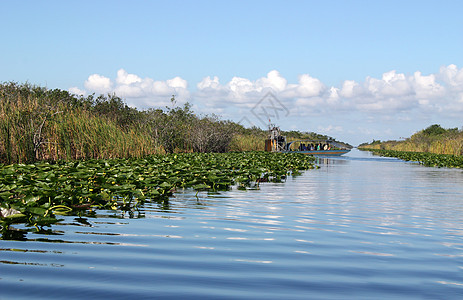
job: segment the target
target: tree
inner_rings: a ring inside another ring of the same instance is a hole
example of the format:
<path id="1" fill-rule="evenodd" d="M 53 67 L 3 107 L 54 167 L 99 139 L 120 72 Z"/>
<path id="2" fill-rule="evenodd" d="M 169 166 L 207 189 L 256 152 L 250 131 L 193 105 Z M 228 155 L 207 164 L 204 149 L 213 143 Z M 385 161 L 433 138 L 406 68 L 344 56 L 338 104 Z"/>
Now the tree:
<path id="1" fill-rule="evenodd" d="M 442 128 L 440 125 L 436 124 L 432 125 L 423 130 L 422 133 L 429 136 L 432 136 L 441 134 L 446 133 L 446 129 Z"/>

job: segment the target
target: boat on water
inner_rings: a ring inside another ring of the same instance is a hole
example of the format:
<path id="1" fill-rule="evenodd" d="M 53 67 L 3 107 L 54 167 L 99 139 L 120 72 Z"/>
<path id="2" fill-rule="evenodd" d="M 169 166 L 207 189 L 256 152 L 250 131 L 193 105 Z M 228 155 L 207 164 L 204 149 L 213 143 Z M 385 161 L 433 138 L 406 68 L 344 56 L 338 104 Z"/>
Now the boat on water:
<path id="1" fill-rule="evenodd" d="M 318 156 L 338 156 L 350 152 L 352 146 L 337 142 L 331 139 L 323 140 L 296 140 L 287 142 L 286 137 L 281 135 L 280 129 L 277 127 L 271 127 L 269 131 L 269 138 L 265 142 L 265 151 L 273 152 L 294 153 L 300 153 Z"/>

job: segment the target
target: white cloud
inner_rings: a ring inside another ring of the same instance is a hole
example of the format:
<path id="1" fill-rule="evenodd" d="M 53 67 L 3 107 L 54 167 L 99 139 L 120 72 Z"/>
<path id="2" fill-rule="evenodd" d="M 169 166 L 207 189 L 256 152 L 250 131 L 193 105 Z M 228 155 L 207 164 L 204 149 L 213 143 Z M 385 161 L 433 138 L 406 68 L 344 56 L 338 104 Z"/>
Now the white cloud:
<path id="1" fill-rule="evenodd" d="M 351 98 L 355 96 L 356 92 L 359 88 L 359 87 L 358 83 L 352 80 L 345 80 L 340 91 L 340 94 L 342 97 Z"/>
<path id="2" fill-rule="evenodd" d="M 418 71 L 413 74 L 413 81 L 415 93 L 418 98 L 431 98 L 444 96 L 445 90 L 440 84 L 436 82 L 434 73 L 428 76 L 424 76 Z"/>
<path id="3" fill-rule="evenodd" d="M 299 83 L 297 87 L 297 90 L 299 97 L 312 97 L 319 96 L 322 91 L 323 91 L 324 87 L 323 83 L 318 79 L 314 78 L 307 74 L 304 74 L 299 76 Z"/>
<path id="4" fill-rule="evenodd" d="M 259 88 L 254 85 L 249 79 L 238 77 L 233 77 L 231 81 L 227 84 L 228 89 L 232 92 L 233 92 L 236 97 L 241 98 L 245 97 L 247 93 L 249 93 L 255 91 L 260 91 Z"/>
<path id="5" fill-rule="evenodd" d="M 189 99 L 188 82 L 180 77 L 176 77 L 166 80 L 160 80 L 156 81 L 150 78 L 142 78 L 134 74 L 130 74 L 123 69 L 118 70 L 116 78 L 114 82 L 109 78 L 96 74 L 91 75 L 84 83 L 86 90 L 91 93 L 114 93 L 118 96 L 125 99 L 130 106 L 142 108 L 155 107 L 162 107 L 170 103 L 170 99 L 174 94 L 178 104 L 183 104 Z"/>
<path id="6" fill-rule="evenodd" d="M 458 91 L 462 91 L 463 89 L 463 69 L 458 70 L 457 66 L 453 64 L 452 64 L 448 66 L 444 66 L 440 68 L 438 76 L 442 81 L 448 85 L 448 87 Z"/>
<path id="7" fill-rule="evenodd" d="M 98 74 L 93 74 L 88 77 L 84 84 L 85 88 L 93 92 L 104 94 L 110 92 L 112 89 L 112 84 L 111 79 Z"/>
<path id="8" fill-rule="evenodd" d="M 129 104 L 140 108 L 163 107 L 170 104 L 171 95 L 175 95 L 180 105 L 187 101 L 193 103 L 196 113 L 220 113 L 224 117 L 237 121 L 245 117 L 254 122 L 252 110 L 262 112 L 255 106 L 266 105 L 265 109 L 272 110 L 272 105 L 283 106 L 289 110 L 289 117 L 300 121 L 289 122 L 288 129 L 296 123 L 302 126 L 319 126 L 324 132 L 345 133 L 357 131 L 351 126 L 331 125 L 325 124 L 327 115 L 332 120 L 357 123 L 362 122 L 398 122 L 405 122 L 455 119 L 459 119 L 463 109 L 463 70 L 454 65 L 442 66 L 435 74 L 422 74 L 419 70 L 409 74 L 398 73 L 394 70 L 387 71 L 379 78 L 367 77 L 362 81 L 346 80 L 339 86 L 327 86 L 320 80 L 308 74 L 299 75 L 297 82 L 290 83 L 277 70 L 273 70 L 260 78 L 253 80 L 235 75 L 229 82 L 221 82 L 217 76 L 206 76 L 190 90 L 188 82 L 180 77 L 163 80 L 144 78 L 121 69 L 117 73 L 114 80 L 99 74 L 90 75 L 84 83 L 85 91 L 75 87 L 69 89 L 73 94 L 106 93 L 115 93 L 126 100 Z M 270 90 L 279 103 L 264 103 L 260 102 Z M 280 111 L 280 116 L 285 115 L 284 111 Z M 274 122 L 284 121 L 280 119 Z"/>
<path id="9" fill-rule="evenodd" d="M 69 92 L 72 94 L 80 96 L 82 95 L 84 96 L 86 95 L 86 91 L 84 90 L 82 90 L 77 87 L 71 87 L 70 89 L 69 87 Z"/>
<path id="10" fill-rule="evenodd" d="M 287 80 L 283 77 L 282 77 L 278 71 L 274 70 L 268 73 L 266 77 L 261 78 L 256 81 L 256 87 L 257 87 L 261 90 L 265 89 L 266 88 L 270 88 L 275 91 L 284 91 L 287 85 Z"/>
<path id="11" fill-rule="evenodd" d="M 118 69 L 116 81 L 118 85 L 129 85 L 135 83 L 141 82 L 142 80 L 141 78 L 136 75 L 132 74 L 128 74 L 124 69 L 120 69 L 119 71 Z"/>
<path id="12" fill-rule="evenodd" d="M 216 89 L 220 88 L 220 84 L 219 79 L 216 75 L 212 80 L 210 76 L 206 76 L 201 82 L 197 84 L 197 88 L 200 90 L 209 89 Z"/>
<path id="13" fill-rule="evenodd" d="M 167 85 L 170 87 L 175 88 L 186 89 L 188 86 L 187 81 L 177 76 L 177 77 L 174 78 L 166 81 Z"/>
<path id="14" fill-rule="evenodd" d="M 389 96 L 402 96 L 410 94 L 411 90 L 410 84 L 404 74 L 396 74 L 396 70 L 392 70 L 383 74 L 381 79 L 377 79 L 369 77 L 368 76 L 366 80 L 365 85 L 368 91 L 374 96 L 380 97 Z"/>

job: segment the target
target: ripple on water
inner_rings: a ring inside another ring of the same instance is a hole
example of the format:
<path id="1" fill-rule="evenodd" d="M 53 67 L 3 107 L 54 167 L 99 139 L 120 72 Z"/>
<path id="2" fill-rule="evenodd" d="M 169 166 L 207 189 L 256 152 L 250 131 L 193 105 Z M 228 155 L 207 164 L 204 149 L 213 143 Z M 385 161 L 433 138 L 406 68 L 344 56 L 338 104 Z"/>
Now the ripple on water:
<path id="1" fill-rule="evenodd" d="M 282 184 L 266 183 L 258 190 L 242 191 L 234 190 L 217 194 L 181 192 L 167 206 L 149 202 L 134 215 L 101 211 L 96 217 L 68 217 L 48 230 L 32 233 L 17 225 L 9 240 L 0 240 L 0 298 L 10 299 L 97 298 L 109 297 L 113 299 L 142 298 L 305 299 L 459 299 L 463 293 L 463 259 L 462 224 L 463 174 L 459 171 L 444 169 L 431 169 L 397 160 L 374 158 L 354 152 L 352 157 L 319 160 L 321 169 L 307 172 Z"/>

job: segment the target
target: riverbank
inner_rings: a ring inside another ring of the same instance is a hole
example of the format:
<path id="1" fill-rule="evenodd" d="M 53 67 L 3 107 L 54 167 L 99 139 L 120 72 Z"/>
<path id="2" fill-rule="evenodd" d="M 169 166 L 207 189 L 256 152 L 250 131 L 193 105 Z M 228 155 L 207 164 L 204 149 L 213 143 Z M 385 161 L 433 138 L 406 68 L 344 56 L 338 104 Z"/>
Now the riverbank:
<path id="1" fill-rule="evenodd" d="M 52 90 L 28 84 L 4 83 L 0 85 L 0 164 L 29 163 L 40 161 L 54 162 L 61 160 L 132 158 L 141 158 L 151 155 L 173 153 L 247 151 L 258 151 L 264 149 L 264 142 L 269 132 L 256 127 L 246 128 L 235 122 L 222 120 L 216 115 L 197 116 L 188 102 L 182 107 L 177 106 L 175 96 L 171 97 L 171 107 L 151 109 L 141 111 L 128 106 L 123 100 L 115 95 L 99 95 L 77 96 L 63 90 L 56 89 Z M 330 137 L 308 132 L 289 131 L 284 133 L 288 138 L 305 139 L 311 138 L 326 139 Z"/>
<path id="2" fill-rule="evenodd" d="M 374 140 L 370 143 L 364 143 L 358 146 L 359 149 L 390 150 L 412 152 L 419 152 L 439 154 L 456 155 L 458 156 L 463 155 L 463 131 L 456 128 L 452 128 L 446 129 L 437 124 L 434 124 L 414 134 L 409 138 L 398 141 L 394 140 L 390 141 L 384 141 Z"/>
<path id="3" fill-rule="evenodd" d="M 415 161 L 425 166 L 432 167 L 463 168 L 463 156 L 452 155 L 446 154 L 438 154 L 426 152 L 414 152 L 406 151 L 388 150 L 382 149 L 362 148 L 359 150 L 370 151 L 377 155 L 388 157 L 395 157 L 407 161 Z"/>

